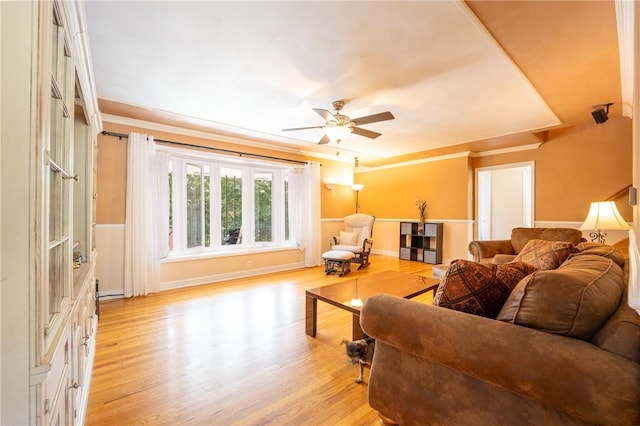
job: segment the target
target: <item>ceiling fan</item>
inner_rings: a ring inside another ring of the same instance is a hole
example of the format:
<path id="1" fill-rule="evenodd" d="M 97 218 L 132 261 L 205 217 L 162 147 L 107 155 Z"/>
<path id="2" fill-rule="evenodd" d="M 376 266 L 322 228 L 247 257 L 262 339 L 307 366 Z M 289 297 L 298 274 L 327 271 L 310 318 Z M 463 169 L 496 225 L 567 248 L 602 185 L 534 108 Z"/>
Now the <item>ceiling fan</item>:
<path id="1" fill-rule="evenodd" d="M 332 105 L 336 112 L 333 114 L 325 109 L 313 108 L 314 111 L 325 119 L 325 126 L 317 126 L 294 128 L 282 129 L 282 131 L 295 131 L 319 128 L 324 129 L 325 134 L 317 144 L 326 144 L 332 141 L 339 142 L 344 140 L 352 133 L 373 139 L 382 135 L 380 133 L 360 128 L 359 125 L 382 121 L 390 120 L 395 118 L 390 111 L 375 114 L 353 119 L 340 113 L 345 103 L 343 100 L 333 101 Z"/>

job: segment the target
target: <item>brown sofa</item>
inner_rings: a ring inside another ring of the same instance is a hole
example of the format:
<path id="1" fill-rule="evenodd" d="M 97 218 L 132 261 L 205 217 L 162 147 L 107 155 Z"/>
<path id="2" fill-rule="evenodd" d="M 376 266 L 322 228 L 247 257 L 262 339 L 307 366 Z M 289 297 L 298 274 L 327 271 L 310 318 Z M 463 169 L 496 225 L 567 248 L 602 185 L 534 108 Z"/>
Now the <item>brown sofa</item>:
<path id="1" fill-rule="evenodd" d="M 369 379 L 369 403 L 387 423 L 406 425 L 572 425 L 576 424 L 627 425 L 640 424 L 640 317 L 625 301 L 628 278 L 627 258 L 608 249 L 611 257 L 599 250 L 585 250 L 571 255 L 556 271 L 537 271 L 518 282 L 497 318 L 493 319 L 386 295 L 376 295 L 367 300 L 361 314 L 361 325 L 366 334 L 376 339 L 376 349 Z"/>
<path id="2" fill-rule="evenodd" d="M 468 250 L 473 255 L 475 262 L 488 261 L 492 261 L 496 255 L 496 263 L 502 263 L 512 260 L 525 246 L 527 242 L 533 239 L 556 241 L 567 241 L 577 244 L 583 240 L 581 231 L 573 228 L 526 228 L 521 227 L 513 229 L 509 240 L 496 240 L 472 241 L 469 243 Z"/>

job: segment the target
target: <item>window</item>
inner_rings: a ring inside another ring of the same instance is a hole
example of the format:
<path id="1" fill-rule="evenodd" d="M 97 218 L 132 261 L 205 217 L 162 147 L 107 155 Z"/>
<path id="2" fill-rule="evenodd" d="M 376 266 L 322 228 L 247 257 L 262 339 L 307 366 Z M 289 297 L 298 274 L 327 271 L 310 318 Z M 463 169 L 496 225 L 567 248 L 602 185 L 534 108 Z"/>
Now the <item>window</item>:
<path id="1" fill-rule="evenodd" d="M 273 177 L 271 173 L 261 172 L 254 175 L 254 219 L 255 241 L 264 242 L 268 242 L 272 241 L 272 206 L 273 192 L 272 185 Z"/>
<path id="2" fill-rule="evenodd" d="M 186 224 L 187 248 L 198 247 L 203 245 L 206 238 L 204 225 L 205 221 L 205 178 L 204 167 L 192 164 L 186 164 L 186 173 Z"/>
<path id="3" fill-rule="evenodd" d="M 234 161 L 213 154 L 186 152 L 178 149 L 163 147 L 171 156 L 167 172 L 169 181 L 169 239 L 170 255 L 187 255 L 191 253 L 230 251 L 234 250 L 292 246 L 289 213 L 289 180 L 295 167 L 278 163 L 270 164 L 244 159 Z"/>
<path id="4" fill-rule="evenodd" d="M 238 168 L 221 167 L 220 180 L 220 194 L 221 200 L 220 204 L 221 218 L 221 244 L 226 245 L 231 245 L 240 243 L 240 231 L 242 227 L 242 170 Z"/>

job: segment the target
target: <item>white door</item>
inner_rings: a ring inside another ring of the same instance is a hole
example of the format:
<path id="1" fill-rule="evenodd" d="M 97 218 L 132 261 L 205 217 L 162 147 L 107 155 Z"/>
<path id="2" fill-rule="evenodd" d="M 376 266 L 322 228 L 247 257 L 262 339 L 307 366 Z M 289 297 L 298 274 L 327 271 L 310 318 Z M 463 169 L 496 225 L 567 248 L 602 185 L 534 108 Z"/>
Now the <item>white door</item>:
<path id="1" fill-rule="evenodd" d="M 478 240 L 493 240 L 510 239 L 511 231 L 514 227 L 534 227 L 534 162 L 528 162 L 481 168 L 476 169 L 477 194 L 476 192 L 477 208 L 476 212 Z"/>

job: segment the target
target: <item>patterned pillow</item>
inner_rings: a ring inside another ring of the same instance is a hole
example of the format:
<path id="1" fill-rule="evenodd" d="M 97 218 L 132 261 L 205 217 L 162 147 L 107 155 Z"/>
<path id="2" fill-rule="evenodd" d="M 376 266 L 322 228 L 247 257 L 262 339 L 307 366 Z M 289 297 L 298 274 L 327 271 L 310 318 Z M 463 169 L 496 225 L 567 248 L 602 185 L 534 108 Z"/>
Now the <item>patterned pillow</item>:
<path id="1" fill-rule="evenodd" d="M 434 305 L 495 319 L 513 289 L 523 278 L 537 270 L 532 265 L 522 262 L 513 262 L 505 264 L 485 264 L 466 260 L 460 259 L 453 262 L 443 277 L 433 302 Z"/>
<path id="2" fill-rule="evenodd" d="M 572 253 L 576 252 L 576 248 L 572 242 L 560 241 L 555 241 L 532 239 L 525 246 L 519 254 L 514 259 L 515 262 L 524 262 L 532 265 L 539 270 L 549 270 L 558 268 Z"/>

